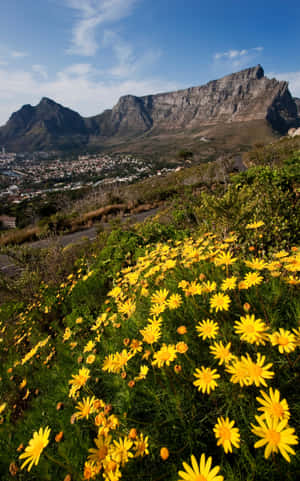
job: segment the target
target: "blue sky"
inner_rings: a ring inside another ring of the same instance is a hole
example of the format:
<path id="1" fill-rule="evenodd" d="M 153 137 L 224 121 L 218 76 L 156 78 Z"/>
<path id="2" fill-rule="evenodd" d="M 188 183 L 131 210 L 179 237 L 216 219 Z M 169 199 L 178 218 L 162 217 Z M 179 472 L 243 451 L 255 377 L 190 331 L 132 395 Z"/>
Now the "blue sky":
<path id="1" fill-rule="evenodd" d="M 300 1 L 292 0 L 285 4 L 282 0 L 213 0 L 207 1 L 198 0 L 2 0 L 0 23 L 0 125 L 4 124 L 12 112 L 17 110 L 25 103 L 37 104 L 42 96 L 47 96 L 87 116 L 94 115 L 112 107 L 121 95 L 129 94 L 140 95 L 178 89 L 202 84 L 232 72 L 260 63 L 268 76 L 289 80 L 292 94 L 300 97 L 300 56 L 299 49 Z"/>

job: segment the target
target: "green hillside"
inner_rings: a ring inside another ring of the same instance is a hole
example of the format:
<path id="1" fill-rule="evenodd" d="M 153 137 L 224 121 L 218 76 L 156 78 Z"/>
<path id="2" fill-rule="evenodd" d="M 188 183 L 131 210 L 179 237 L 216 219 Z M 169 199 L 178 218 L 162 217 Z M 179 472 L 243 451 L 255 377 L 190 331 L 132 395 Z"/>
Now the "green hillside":
<path id="1" fill-rule="evenodd" d="M 57 277 L 37 268 L 30 256 L 27 272 L 10 287 L 15 299 L 2 302 L 0 309 L 1 384 L 0 399 L 0 480 L 80 480 L 84 479 L 169 481 L 274 480 L 296 480 L 300 472 L 300 455 L 297 435 L 300 431 L 299 380 L 300 365 L 299 288 L 300 249 L 299 244 L 299 147 L 294 143 L 258 147 L 248 157 L 249 170 L 214 184 L 214 189 L 188 188 L 173 196 L 166 210 L 151 220 L 134 226 L 121 226 L 100 234 L 93 244 L 70 257 L 70 248 L 63 249 L 50 269 L 57 272 Z"/>

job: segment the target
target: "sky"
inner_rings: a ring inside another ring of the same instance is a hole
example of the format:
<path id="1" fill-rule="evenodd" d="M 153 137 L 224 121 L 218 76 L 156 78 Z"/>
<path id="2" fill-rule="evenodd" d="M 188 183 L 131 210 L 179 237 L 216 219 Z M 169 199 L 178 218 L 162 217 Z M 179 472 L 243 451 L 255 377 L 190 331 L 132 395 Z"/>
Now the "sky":
<path id="1" fill-rule="evenodd" d="M 42 97 L 48 97 L 86 116 L 96 115 L 115 104 L 122 94 L 143 95 L 180 89 L 202 84 L 230 73 L 261 64 L 267 76 L 288 81 L 292 95 L 300 97 L 300 0 L 290 0 L 286 3 L 281 0 L 115 0 L 1 0 L 0 35 L 0 125 L 4 124 L 12 113 L 25 104 L 37 105 Z"/>

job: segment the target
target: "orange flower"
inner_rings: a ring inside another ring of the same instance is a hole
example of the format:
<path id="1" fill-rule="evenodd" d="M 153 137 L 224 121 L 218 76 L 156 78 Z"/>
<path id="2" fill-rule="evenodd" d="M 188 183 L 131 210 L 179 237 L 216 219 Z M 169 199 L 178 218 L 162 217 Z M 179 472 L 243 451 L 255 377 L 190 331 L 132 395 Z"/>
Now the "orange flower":
<path id="1" fill-rule="evenodd" d="M 188 345 L 184 342 L 180 342 L 176 344 L 176 350 L 177 352 L 182 354 L 186 352 L 188 349 Z"/>
<path id="2" fill-rule="evenodd" d="M 174 368 L 175 373 L 177 374 L 181 372 L 182 370 L 182 369 L 181 365 L 175 365 Z"/>
<path id="3" fill-rule="evenodd" d="M 167 447 L 162 447 L 160 451 L 160 457 L 161 457 L 163 461 L 167 460 L 169 456 L 169 451 Z"/>
<path id="4" fill-rule="evenodd" d="M 128 437 L 131 439 L 135 439 L 137 436 L 137 432 L 135 428 L 134 428 L 130 429 L 130 431 Z"/>
<path id="5" fill-rule="evenodd" d="M 183 335 L 187 333 L 187 329 L 186 326 L 182 325 L 177 328 L 177 333 L 181 335 Z"/>
<path id="6" fill-rule="evenodd" d="M 59 432 L 55 437 L 55 440 L 58 444 L 62 439 L 64 433 L 63 432 L 63 431 Z"/>

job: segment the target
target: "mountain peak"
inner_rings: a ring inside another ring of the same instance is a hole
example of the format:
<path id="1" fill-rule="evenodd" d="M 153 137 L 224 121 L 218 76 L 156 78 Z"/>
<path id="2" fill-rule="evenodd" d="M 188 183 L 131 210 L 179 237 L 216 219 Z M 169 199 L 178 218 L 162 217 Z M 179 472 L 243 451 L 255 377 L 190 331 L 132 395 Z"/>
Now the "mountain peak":
<path id="1" fill-rule="evenodd" d="M 57 103 L 53 101 L 55 100 L 49 99 L 49 97 L 43 97 L 40 102 L 40 104 L 50 104 L 52 105 Z"/>

